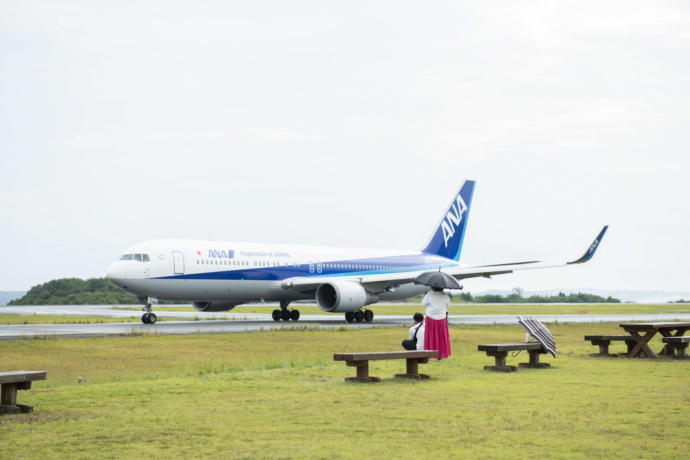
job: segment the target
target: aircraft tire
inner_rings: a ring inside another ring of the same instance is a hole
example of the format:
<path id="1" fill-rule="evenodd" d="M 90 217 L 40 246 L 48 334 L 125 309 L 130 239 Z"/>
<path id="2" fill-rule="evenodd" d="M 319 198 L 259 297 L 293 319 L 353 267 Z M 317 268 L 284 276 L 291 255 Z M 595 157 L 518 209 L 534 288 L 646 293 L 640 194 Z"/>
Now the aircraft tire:
<path id="1" fill-rule="evenodd" d="M 281 319 L 284 321 L 289 321 L 290 319 L 290 312 L 287 310 L 282 310 L 281 313 Z"/>
<path id="2" fill-rule="evenodd" d="M 141 318 L 143 324 L 149 324 L 149 313 L 144 313 Z"/>
<path id="3" fill-rule="evenodd" d="M 368 322 L 369 322 L 373 321 L 374 317 L 374 312 L 370 310 L 365 310 L 364 313 L 364 320 Z"/>
<path id="4" fill-rule="evenodd" d="M 354 313 L 354 318 L 356 322 L 362 322 L 364 319 L 364 313 L 360 310 Z"/>
<path id="5" fill-rule="evenodd" d="M 154 313 L 150 313 L 148 319 L 148 323 L 152 325 L 156 323 L 157 319 L 157 317 Z"/>
<path id="6" fill-rule="evenodd" d="M 272 311 L 272 319 L 275 321 L 280 321 L 282 316 L 281 311 L 282 310 L 276 309 Z"/>
<path id="7" fill-rule="evenodd" d="M 300 313 L 299 310 L 295 309 L 293 309 L 290 313 L 290 319 L 294 321 L 298 321 L 300 317 Z"/>
<path id="8" fill-rule="evenodd" d="M 355 317 L 355 313 L 353 312 L 346 312 L 345 314 L 345 318 L 346 322 L 351 323 L 354 321 Z"/>

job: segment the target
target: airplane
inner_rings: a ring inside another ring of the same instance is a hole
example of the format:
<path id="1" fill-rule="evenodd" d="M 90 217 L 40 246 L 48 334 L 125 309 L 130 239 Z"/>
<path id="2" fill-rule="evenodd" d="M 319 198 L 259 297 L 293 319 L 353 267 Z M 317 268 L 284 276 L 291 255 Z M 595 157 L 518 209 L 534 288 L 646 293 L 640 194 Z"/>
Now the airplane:
<path id="1" fill-rule="evenodd" d="M 315 301 L 324 312 L 344 314 L 347 322 L 374 321 L 374 312 L 366 307 L 381 301 L 396 301 L 418 296 L 429 290 L 428 286 L 414 283 L 417 276 L 430 271 L 442 271 L 458 280 L 507 274 L 518 270 L 560 267 L 587 262 L 593 257 L 608 227 L 604 227 L 582 257 L 570 262 L 551 264 L 535 261 L 473 266 L 464 266 L 459 263 L 476 181 L 465 180 L 453 197 L 426 245 L 418 251 L 306 246 L 281 244 L 169 239 L 149 241 L 132 246 L 107 269 L 107 278 L 120 288 L 135 295 L 143 306 L 142 323 L 155 324 L 157 317 L 151 308 L 158 300 L 189 301 L 196 310 L 203 312 L 229 311 L 238 305 L 250 302 L 279 302 L 280 308 L 271 312 L 274 321 L 298 321 L 300 310 L 287 308 L 293 301 Z"/>

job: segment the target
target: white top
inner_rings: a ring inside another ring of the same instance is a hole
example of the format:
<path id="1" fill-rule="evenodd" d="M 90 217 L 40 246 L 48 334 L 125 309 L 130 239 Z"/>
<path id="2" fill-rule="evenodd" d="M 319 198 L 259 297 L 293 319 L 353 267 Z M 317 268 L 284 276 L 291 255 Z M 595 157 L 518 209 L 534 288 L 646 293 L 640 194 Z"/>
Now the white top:
<path id="1" fill-rule="evenodd" d="M 416 331 L 418 327 L 420 329 L 417 333 L 417 350 L 424 350 L 424 334 L 425 330 L 424 323 L 420 323 L 412 326 L 409 331 L 409 339 L 412 340 Z"/>
<path id="2" fill-rule="evenodd" d="M 448 295 L 443 292 L 439 292 L 431 290 L 426 293 L 421 304 L 426 308 L 426 316 L 436 320 L 441 320 L 446 318 L 446 313 L 450 306 L 450 299 Z"/>

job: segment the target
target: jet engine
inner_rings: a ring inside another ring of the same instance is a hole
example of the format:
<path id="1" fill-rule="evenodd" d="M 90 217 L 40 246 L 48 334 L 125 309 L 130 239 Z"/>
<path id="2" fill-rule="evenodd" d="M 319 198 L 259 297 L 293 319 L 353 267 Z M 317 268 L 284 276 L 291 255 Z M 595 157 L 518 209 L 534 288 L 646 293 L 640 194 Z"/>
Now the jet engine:
<path id="1" fill-rule="evenodd" d="M 316 300 L 319 307 L 324 311 L 333 313 L 338 312 L 354 312 L 360 310 L 363 306 L 375 303 L 380 299 L 377 296 L 368 292 L 360 285 L 355 283 L 343 281 L 337 282 L 327 282 L 318 286 L 316 293 Z"/>
<path id="2" fill-rule="evenodd" d="M 238 305 L 238 303 L 225 301 L 216 301 L 210 302 L 207 301 L 203 302 L 192 302 L 192 305 L 196 310 L 206 312 L 212 312 L 229 311 Z"/>

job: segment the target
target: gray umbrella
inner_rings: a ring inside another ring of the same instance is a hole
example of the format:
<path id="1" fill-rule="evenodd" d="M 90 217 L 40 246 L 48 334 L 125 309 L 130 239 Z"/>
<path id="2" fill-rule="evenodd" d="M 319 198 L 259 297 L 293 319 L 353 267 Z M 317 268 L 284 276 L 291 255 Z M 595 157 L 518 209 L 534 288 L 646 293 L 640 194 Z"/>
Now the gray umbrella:
<path id="1" fill-rule="evenodd" d="M 432 287 L 447 289 L 455 289 L 460 290 L 462 287 L 455 278 L 439 270 L 439 271 L 424 272 L 412 281 L 416 284 L 420 284 Z"/>
<path id="2" fill-rule="evenodd" d="M 534 318 L 526 316 L 518 316 L 518 322 L 528 330 L 529 334 L 542 344 L 544 350 L 556 357 L 556 344 L 554 339 L 547 327 Z"/>

